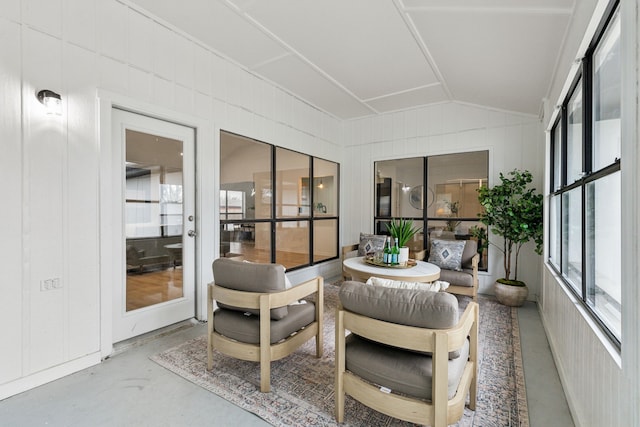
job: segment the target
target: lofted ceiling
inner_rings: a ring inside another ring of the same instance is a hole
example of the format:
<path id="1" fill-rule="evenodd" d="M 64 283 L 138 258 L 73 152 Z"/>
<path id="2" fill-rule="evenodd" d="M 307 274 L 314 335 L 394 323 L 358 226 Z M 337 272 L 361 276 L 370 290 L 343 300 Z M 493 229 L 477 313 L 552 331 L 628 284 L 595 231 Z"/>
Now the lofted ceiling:
<path id="1" fill-rule="evenodd" d="M 312 105 L 341 119 L 349 119 L 448 101 L 456 101 L 534 115 L 540 114 L 542 100 L 547 94 L 574 8 L 574 0 L 185 0 L 130 0 L 158 17 L 264 78 L 295 94 Z"/>

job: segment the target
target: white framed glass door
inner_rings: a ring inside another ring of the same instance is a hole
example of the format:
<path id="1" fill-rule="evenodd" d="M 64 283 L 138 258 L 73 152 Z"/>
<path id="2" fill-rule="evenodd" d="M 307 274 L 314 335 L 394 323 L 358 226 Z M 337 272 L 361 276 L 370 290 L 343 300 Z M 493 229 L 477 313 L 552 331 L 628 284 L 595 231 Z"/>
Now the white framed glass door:
<path id="1" fill-rule="evenodd" d="M 122 204 L 121 226 L 122 234 L 122 254 L 121 271 L 113 286 L 113 342 L 118 342 L 195 316 L 195 149 L 194 130 L 189 127 L 114 108 L 112 118 L 112 134 L 116 154 L 121 160 L 121 182 L 118 201 Z"/>

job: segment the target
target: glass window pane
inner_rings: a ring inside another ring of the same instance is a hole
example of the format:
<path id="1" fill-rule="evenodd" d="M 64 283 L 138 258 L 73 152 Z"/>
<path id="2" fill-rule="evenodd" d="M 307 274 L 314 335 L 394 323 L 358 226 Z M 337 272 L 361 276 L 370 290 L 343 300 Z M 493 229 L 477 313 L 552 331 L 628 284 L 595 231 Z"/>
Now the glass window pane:
<path id="1" fill-rule="evenodd" d="M 581 86 L 582 82 L 580 81 L 568 103 L 567 112 L 567 184 L 571 184 L 582 177 L 583 168 L 582 163 L 583 154 L 582 127 L 583 118 L 582 105 L 582 90 Z"/>
<path id="2" fill-rule="evenodd" d="M 276 218 L 310 217 L 311 193 L 309 185 L 310 168 L 310 157 L 306 155 L 285 149 L 276 148 L 276 181 L 275 185 L 276 191 Z"/>
<path id="3" fill-rule="evenodd" d="M 225 257 L 232 257 L 244 260 L 267 263 L 271 262 L 270 239 L 270 223 L 243 223 L 233 223 L 221 224 L 220 229 L 220 256 Z"/>
<path id="4" fill-rule="evenodd" d="M 553 185 L 553 191 L 557 190 L 561 187 L 562 183 L 562 147 L 561 132 L 562 128 L 559 122 L 553 129 L 552 137 L 553 155 L 552 159 L 553 163 L 553 175 L 552 179 Z"/>
<path id="5" fill-rule="evenodd" d="M 376 201 L 375 212 L 376 217 L 398 218 L 399 217 L 410 218 L 423 217 L 424 199 L 425 193 L 423 188 L 424 176 L 424 158 L 399 159 L 375 162 L 376 187 L 375 192 Z"/>
<path id="6" fill-rule="evenodd" d="M 309 221 L 287 221 L 276 223 L 276 256 L 275 262 L 283 265 L 288 269 L 309 264 L 309 252 L 310 232 Z"/>
<path id="7" fill-rule="evenodd" d="M 560 213 L 561 213 L 560 206 L 560 196 L 553 196 L 550 198 L 549 211 L 549 260 L 556 268 L 560 269 L 560 252 L 561 246 L 560 233 L 560 222 L 561 218 Z"/>
<path id="8" fill-rule="evenodd" d="M 581 295 L 582 293 L 582 216 L 581 187 L 562 194 L 562 214 L 563 218 L 562 227 L 563 250 L 562 265 L 562 274 L 576 291 Z"/>
<path id="9" fill-rule="evenodd" d="M 620 158 L 620 143 L 621 127 L 620 123 L 621 101 L 621 72 L 620 39 L 620 23 L 619 14 L 617 11 L 594 53 L 593 62 L 593 169 L 598 170 L 614 162 L 616 158 Z"/>
<path id="10" fill-rule="evenodd" d="M 314 217 L 331 216 L 337 216 L 338 212 L 338 194 L 337 190 L 338 178 L 338 164 L 336 163 L 316 158 L 314 158 L 314 165 L 313 208 Z"/>
<path id="11" fill-rule="evenodd" d="M 428 187 L 425 193 L 425 197 L 428 221 L 426 234 L 427 240 L 435 238 L 454 239 L 470 239 L 470 228 L 479 224 L 477 218 L 482 209 L 478 199 L 477 189 L 488 184 L 488 151 L 477 152 L 461 153 L 433 156 L 427 158 L 427 179 Z M 487 250 L 482 255 L 479 268 L 486 271 L 487 265 Z M 430 249 L 430 242 L 426 241 L 426 248 Z"/>
<path id="12" fill-rule="evenodd" d="M 338 255 L 338 222 L 334 219 L 325 219 L 321 220 L 315 220 L 313 228 L 314 242 L 314 262 L 320 261 L 337 257 Z"/>
<path id="13" fill-rule="evenodd" d="M 221 190 L 220 211 L 222 220 L 233 219 L 266 219 L 271 217 L 271 146 L 251 139 L 221 131 L 220 138 L 220 167 Z M 223 194 L 223 191 L 232 192 Z"/>
<path id="14" fill-rule="evenodd" d="M 586 199 L 587 227 L 586 253 L 590 270 L 587 275 L 587 300 L 590 305 L 617 338 L 621 340 L 621 202 L 620 171 L 588 184 L 586 188 L 587 200 Z"/>
<path id="15" fill-rule="evenodd" d="M 126 262 L 127 267 L 126 288 L 126 312 L 183 297 L 182 276 L 183 192 L 183 141 L 127 129 L 125 149 L 126 153 L 125 163 L 126 167 L 124 203 L 125 208 Z"/>

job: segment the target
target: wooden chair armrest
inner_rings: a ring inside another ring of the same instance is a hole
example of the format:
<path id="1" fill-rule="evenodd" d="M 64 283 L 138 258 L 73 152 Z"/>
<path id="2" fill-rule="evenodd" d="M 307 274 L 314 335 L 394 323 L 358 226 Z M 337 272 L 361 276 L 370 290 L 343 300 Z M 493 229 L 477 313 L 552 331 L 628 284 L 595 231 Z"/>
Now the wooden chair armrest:
<path id="1" fill-rule="evenodd" d="M 473 335 L 472 330 L 478 319 L 478 304 L 470 301 L 457 324 L 450 328 L 444 329 L 431 329 L 397 324 L 371 318 L 343 309 L 340 305 L 336 310 L 336 319 L 342 311 L 343 327 L 368 339 L 401 348 L 417 351 L 434 351 L 433 344 L 433 335 L 439 333 L 445 333 L 448 337 L 448 344 L 447 353 L 461 348 L 469 335 Z"/>
<path id="2" fill-rule="evenodd" d="M 260 309 L 260 295 L 267 295 L 270 301 L 269 308 L 276 308 L 284 306 L 321 291 L 323 284 L 323 278 L 319 276 L 313 279 L 295 286 L 289 289 L 277 292 L 269 293 L 260 293 L 256 292 L 240 291 L 219 286 L 214 283 L 209 285 L 210 293 L 210 300 L 215 300 L 229 305 L 251 309 Z"/>
<path id="3" fill-rule="evenodd" d="M 342 258 L 345 259 L 347 254 L 350 252 L 357 251 L 359 246 L 359 244 L 350 244 L 352 245 L 347 245 L 342 247 Z"/>
<path id="4" fill-rule="evenodd" d="M 476 271 L 477 273 L 480 258 L 480 254 L 478 253 L 476 253 L 472 258 L 472 266 L 475 274 Z"/>

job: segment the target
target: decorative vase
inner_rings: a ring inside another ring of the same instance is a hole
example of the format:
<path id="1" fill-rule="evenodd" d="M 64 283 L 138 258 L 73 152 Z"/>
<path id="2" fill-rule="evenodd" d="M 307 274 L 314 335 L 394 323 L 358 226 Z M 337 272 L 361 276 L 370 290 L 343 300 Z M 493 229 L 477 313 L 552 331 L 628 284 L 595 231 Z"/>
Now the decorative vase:
<path id="1" fill-rule="evenodd" d="M 498 301 L 504 305 L 514 307 L 522 306 L 528 295 L 528 287 L 521 282 L 521 286 L 502 283 L 500 281 L 496 281 L 494 287 L 495 296 Z"/>
<path id="2" fill-rule="evenodd" d="M 409 257 L 409 248 L 406 246 L 404 246 L 399 248 L 398 263 L 402 265 L 406 265 L 408 261 Z"/>

